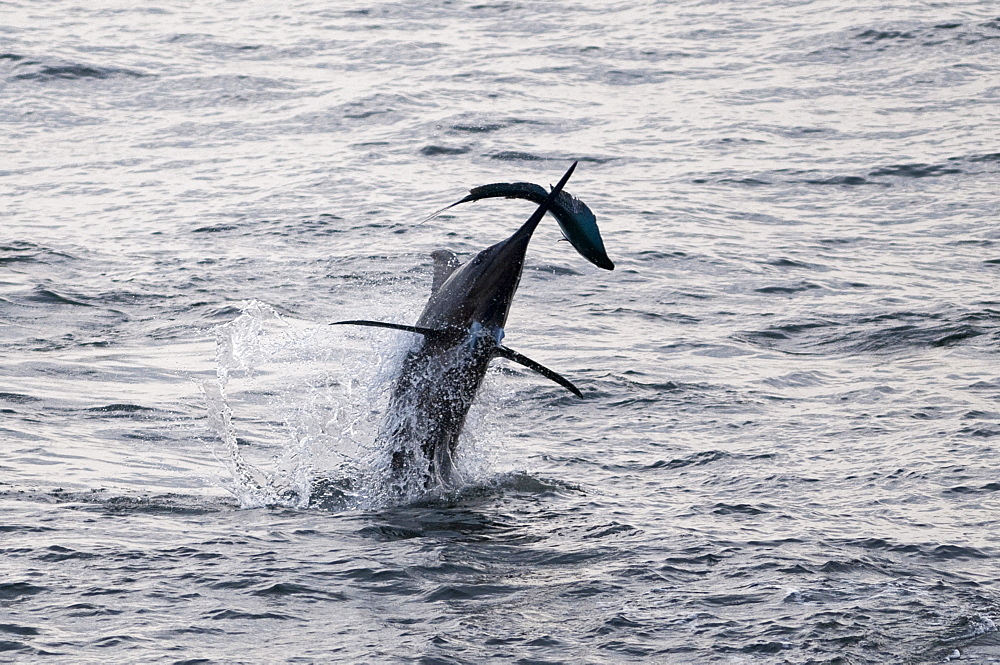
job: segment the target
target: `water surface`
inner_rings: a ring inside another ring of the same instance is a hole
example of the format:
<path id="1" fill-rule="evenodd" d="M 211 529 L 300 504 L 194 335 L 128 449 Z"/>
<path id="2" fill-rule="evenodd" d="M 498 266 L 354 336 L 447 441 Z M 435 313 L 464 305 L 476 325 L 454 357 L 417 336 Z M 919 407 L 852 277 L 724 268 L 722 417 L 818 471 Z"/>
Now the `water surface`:
<path id="1" fill-rule="evenodd" d="M 1000 296 L 1000 142 L 1000 14 L 991 2 L 887 3 L 871 8 L 843 2 L 461 2 L 343 4 L 296 2 L 0 3 L 0 571 L 0 650 L 14 662 L 843 663 L 1000 662 L 1000 500 Z M 516 366 L 497 362 L 464 433 L 462 488 L 400 506 L 385 500 L 373 435 L 407 335 L 324 325 L 348 317 L 413 322 L 428 295 L 432 250 L 447 246 L 466 257 L 512 232 L 533 206 L 517 201 L 480 201 L 421 225 L 417 222 L 474 186 L 497 181 L 555 182 L 573 159 L 582 163 L 567 188 L 596 211 L 616 271 L 602 272 L 576 255 L 547 221 L 535 235 L 505 343 L 564 374 L 584 391 L 584 401 Z"/>

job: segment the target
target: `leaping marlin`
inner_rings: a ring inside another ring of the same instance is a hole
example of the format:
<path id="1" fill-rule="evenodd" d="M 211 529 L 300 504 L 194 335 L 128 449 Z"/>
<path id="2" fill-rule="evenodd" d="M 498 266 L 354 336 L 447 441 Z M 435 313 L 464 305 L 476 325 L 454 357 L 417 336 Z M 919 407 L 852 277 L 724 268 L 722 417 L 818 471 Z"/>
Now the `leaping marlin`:
<path id="1" fill-rule="evenodd" d="M 454 468 L 454 457 L 461 429 L 489 365 L 494 357 L 508 358 L 552 380 L 582 398 L 580 391 L 566 378 L 502 344 L 506 319 L 521 277 L 525 255 L 531 236 L 546 212 L 554 213 L 566 237 L 579 253 L 599 267 L 611 270 L 615 265 L 608 259 L 593 213 L 583 203 L 561 190 L 576 168 L 575 162 L 550 192 L 530 183 L 497 183 L 472 189 L 470 195 L 455 204 L 491 197 L 521 198 L 539 202 L 538 208 L 512 236 L 484 250 L 460 267 L 456 255 L 448 250 L 436 250 L 432 255 L 435 269 L 431 296 L 415 326 L 366 320 L 337 321 L 333 325 L 359 325 L 389 328 L 418 334 L 423 338 L 418 347 L 408 352 L 392 391 L 387 416 L 380 429 L 379 440 L 392 451 L 392 467 L 400 490 L 414 474 L 422 475 L 424 488 L 448 484 Z"/>

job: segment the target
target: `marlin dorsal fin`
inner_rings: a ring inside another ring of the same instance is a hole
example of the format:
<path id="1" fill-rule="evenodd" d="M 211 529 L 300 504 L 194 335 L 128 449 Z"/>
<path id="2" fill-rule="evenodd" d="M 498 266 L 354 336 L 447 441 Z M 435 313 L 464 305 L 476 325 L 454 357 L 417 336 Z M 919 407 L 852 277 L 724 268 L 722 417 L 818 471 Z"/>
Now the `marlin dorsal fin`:
<path id="1" fill-rule="evenodd" d="M 556 372 L 525 356 L 507 347 L 501 346 L 497 346 L 495 350 L 496 355 L 517 363 L 522 365 L 536 372 L 562 386 L 573 393 L 578 397 L 583 397 L 581 392 L 567 379 Z"/>
<path id="2" fill-rule="evenodd" d="M 441 286 L 460 264 L 460 261 L 455 253 L 446 249 L 438 249 L 431 253 L 434 264 L 434 269 L 432 287 L 431 291 L 433 295 Z"/>

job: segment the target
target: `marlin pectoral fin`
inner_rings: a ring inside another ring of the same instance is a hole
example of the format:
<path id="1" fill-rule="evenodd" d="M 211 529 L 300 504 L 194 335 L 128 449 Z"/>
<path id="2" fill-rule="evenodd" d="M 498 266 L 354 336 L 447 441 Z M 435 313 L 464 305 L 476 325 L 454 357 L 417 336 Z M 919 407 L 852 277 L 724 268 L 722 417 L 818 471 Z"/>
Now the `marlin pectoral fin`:
<path id="1" fill-rule="evenodd" d="M 445 331 L 402 324 L 364 320 L 348 320 L 344 321 L 332 322 L 328 325 L 356 325 L 385 328 L 399 330 L 423 335 L 430 338 L 442 336 Z"/>
<path id="2" fill-rule="evenodd" d="M 556 372 L 525 356 L 507 347 L 501 346 L 497 346 L 495 350 L 496 355 L 517 363 L 526 367 L 557 383 L 572 392 L 578 397 L 583 397 L 581 392 L 567 379 Z"/>

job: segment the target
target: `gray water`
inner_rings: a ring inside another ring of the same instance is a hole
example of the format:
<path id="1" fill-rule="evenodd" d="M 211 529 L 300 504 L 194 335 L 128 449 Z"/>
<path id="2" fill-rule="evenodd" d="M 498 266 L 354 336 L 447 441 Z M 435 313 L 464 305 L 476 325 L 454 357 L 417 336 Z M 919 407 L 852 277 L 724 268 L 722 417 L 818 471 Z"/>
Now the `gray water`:
<path id="1" fill-rule="evenodd" d="M 29 2 L 0 2 L 0 659 L 16 662 L 298 663 L 881 663 L 1000 662 L 1000 462 L 1000 229 L 1000 7 L 989 1 L 851 3 L 843 0 L 622 2 Z M 602 272 L 575 254 L 549 220 L 539 227 L 506 330 L 506 344 L 564 374 L 584 391 L 582 400 L 517 366 L 496 362 L 463 434 L 460 487 L 395 504 L 384 492 L 386 466 L 373 438 L 408 334 L 325 326 L 341 318 L 414 322 L 430 290 L 430 251 L 445 246 L 466 257 L 511 233 L 533 208 L 523 201 L 489 201 L 463 206 L 422 225 L 420 219 L 480 184 L 508 181 L 555 182 L 572 160 L 582 161 L 567 189 L 595 210 L 616 271 Z"/>

